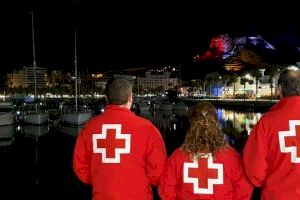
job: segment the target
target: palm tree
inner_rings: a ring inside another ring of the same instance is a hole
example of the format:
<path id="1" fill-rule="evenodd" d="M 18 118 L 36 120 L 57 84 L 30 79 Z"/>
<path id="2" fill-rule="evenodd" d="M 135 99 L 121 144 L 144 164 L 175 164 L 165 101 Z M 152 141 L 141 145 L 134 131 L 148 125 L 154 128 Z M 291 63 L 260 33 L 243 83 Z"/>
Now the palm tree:
<path id="1" fill-rule="evenodd" d="M 252 69 L 250 72 L 251 76 L 255 78 L 256 85 L 255 96 L 255 97 L 257 101 L 258 89 L 259 89 L 258 85 L 259 77 L 260 79 L 262 75 L 258 68 L 254 68 L 256 69 Z"/>
<path id="2" fill-rule="evenodd" d="M 214 83 L 219 82 L 221 76 L 220 75 L 218 72 L 214 72 L 207 74 L 205 78 L 205 82 L 206 80 L 209 84 L 209 98 L 211 98 L 211 83 Z"/>
<path id="3" fill-rule="evenodd" d="M 250 71 L 251 76 L 255 78 L 256 82 L 256 99 L 257 101 L 258 87 L 258 81 L 261 76 L 259 69 L 264 67 L 266 65 L 261 56 L 256 53 L 252 50 L 248 49 L 243 49 L 240 53 L 240 59 L 244 62 L 249 64 L 250 65 L 255 67 L 254 69 Z"/>
<path id="4" fill-rule="evenodd" d="M 281 65 L 272 63 L 268 63 L 266 66 L 268 71 L 269 71 L 270 80 L 269 78 L 269 80 L 271 92 L 271 100 L 273 100 L 273 92 L 274 84 L 273 86 L 274 80 L 274 78 L 279 72 L 282 67 Z"/>
<path id="5" fill-rule="evenodd" d="M 223 79 L 225 83 L 224 83 L 226 88 L 227 84 L 233 84 L 233 92 L 232 96 L 234 100 L 235 96 L 235 92 L 236 88 L 235 89 L 235 84 L 238 78 L 238 75 L 235 73 L 231 73 L 233 74 L 227 74 L 223 75 Z"/>
<path id="6" fill-rule="evenodd" d="M 198 91 L 203 89 L 201 89 L 202 85 L 202 82 L 198 79 L 199 80 L 194 80 L 190 81 L 189 85 L 191 86 L 191 91 L 194 92 L 200 92 Z"/>
<path id="7" fill-rule="evenodd" d="M 233 99 L 235 99 L 236 86 L 235 83 L 236 83 L 238 79 L 238 75 L 235 73 L 233 73 L 231 77 L 231 81 L 233 84 Z"/>
<path id="8" fill-rule="evenodd" d="M 240 80 L 240 84 L 244 86 L 244 101 L 245 103 L 246 95 L 246 85 L 247 81 L 249 84 L 253 84 L 253 80 L 249 79 L 247 76 L 246 74 L 246 76 L 241 78 Z"/>
<path id="9" fill-rule="evenodd" d="M 244 86 L 244 101 L 245 103 L 246 94 L 246 90 L 245 92 L 246 88 L 246 82 L 249 80 L 247 78 L 243 77 L 240 79 L 240 84 Z"/>
<path id="10" fill-rule="evenodd" d="M 207 93 L 206 87 L 207 81 L 207 80 L 205 77 L 202 82 L 202 93 L 208 94 Z M 205 99 L 205 95 L 203 94 L 203 99 Z"/>

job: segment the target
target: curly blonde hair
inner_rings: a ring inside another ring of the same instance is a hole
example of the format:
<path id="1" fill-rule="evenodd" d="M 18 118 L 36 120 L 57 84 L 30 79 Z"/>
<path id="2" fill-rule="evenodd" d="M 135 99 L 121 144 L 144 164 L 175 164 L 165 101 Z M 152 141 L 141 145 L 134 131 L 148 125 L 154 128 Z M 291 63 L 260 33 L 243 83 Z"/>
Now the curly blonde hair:
<path id="1" fill-rule="evenodd" d="M 184 142 L 181 146 L 181 149 L 186 152 L 191 154 L 192 156 L 197 158 L 202 156 L 208 153 L 212 153 L 214 155 L 216 151 L 221 149 L 225 149 L 228 145 L 221 130 L 219 126 L 216 112 L 215 108 L 211 103 L 205 102 L 201 102 L 194 106 L 190 112 L 189 111 L 189 116 L 190 126 L 187 132 Z"/>

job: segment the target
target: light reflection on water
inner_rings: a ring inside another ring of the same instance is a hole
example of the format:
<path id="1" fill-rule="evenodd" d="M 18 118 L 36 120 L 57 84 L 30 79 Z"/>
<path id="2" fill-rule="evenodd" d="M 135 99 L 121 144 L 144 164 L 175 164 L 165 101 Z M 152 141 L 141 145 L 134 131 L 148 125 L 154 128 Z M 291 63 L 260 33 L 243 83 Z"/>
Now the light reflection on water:
<path id="1" fill-rule="evenodd" d="M 262 115 L 262 113 L 260 112 L 253 112 L 246 111 L 248 112 L 230 110 L 222 108 L 217 108 L 216 110 L 219 123 L 221 128 L 231 128 L 236 130 L 234 131 L 243 132 L 247 131 L 247 135 L 250 135 L 250 133 L 255 124 L 258 122 Z M 139 115 L 148 119 L 154 123 L 155 125 L 160 127 L 164 126 L 170 128 L 171 130 L 175 130 L 171 126 L 175 127 L 172 123 L 176 122 L 180 122 L 181 119 L 188 116 L 186 111 L 172 112 L 172 110 L 166 110 L 168 111 L 164 111 L 144 112 L 139 114 Z"/>
<path id="2" fill-rule="evenodd" d="M 25 138 L 26 137 L 38 138 L 48 133 L 49 131 L 49 124 L 41 125 L 35 125 L 25 124 L 21 126 L 20 125 L 19 131 L 20 129 L 20 134 L 23 134 Z"/>
<path id="3" fill-rule="evenodd" d="M 66 134 L 70 136 L 77 137 L 81 130 L 84 126 L 83 125 L 77 126 L 71 126 L 63 125 L 59 125 L 56 127 L 56 131 Z"/>
<path id="4" fill-rule="evenodd" d="M 253 127 L 258 121 L 261 117 L 263 113 L 257 112 L 243 112 L 239 111 L 227 110 L 223 108 L 218 108 L 217 110 L 217 114 L 219 122 L 221 126 L 221 128 L 227 128 L 231 126 L 233 128 L 237 129 L 237 131 L 242 132 L 246 130 L 247 134 L 250 135 L 250 133 Z"/>
<path id="5" fill-rule="evenodd" d="M 246 141 L 251 132 L 252 129 L 258 121 L 261 118 L 262 114 L 261 112 L 249 112 L 235 111 L 222 108 L 218 108 L 217 111 L 218 120 L 223 133 L 224 133 L 226 138 L 230 145 L 234 148 L 240 153 L 241 153 L 244 147 Z"/>

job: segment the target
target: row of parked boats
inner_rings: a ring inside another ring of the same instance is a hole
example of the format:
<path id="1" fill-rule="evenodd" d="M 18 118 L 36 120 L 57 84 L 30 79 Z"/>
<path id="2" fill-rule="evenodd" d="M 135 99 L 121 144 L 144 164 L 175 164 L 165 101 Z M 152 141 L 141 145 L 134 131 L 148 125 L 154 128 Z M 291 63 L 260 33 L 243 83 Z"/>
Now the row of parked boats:
<path id="1" fill-rule="evenodd" d="M 99 112 L 95 113 L 95 109 L 91 109 L 85 106 L 80 109 L 70 109 L 62 103 L 59 108 L 51 109 L 41 109 L 38 103 L 19 106 L 18 108 L 11 102 L 0 102 L 0 126 L 10 125 L 15 123 L 18 121 L 28 124 L 39 125 L 47 123 L 50 121 L 51 116 L 55 115 L 59 116 L 55 119 L 65 124 L 76 125 L 80 126 L 84 124 L 95 114 L 99 114 Z M 186 111 L 188 108 L 186 104 L 181 101 L 176 103 L 165 100 L 161 100 L 153 99 L 155 100 L 140 99 L 136 99 L 132 106 L 132 110 L 138 112 L 145 112 L 155 110 L 182 110 Z M 101 112 L 103 112 L 105 106 L 102 102 L 101 109 L 97 109 Z"/>
<path id="2" fill-rule="evenodd" d="M 39 137 L 49 132 L 51 126 L 53 130 L 76 137 L 82 128 L 84 123 L 88 121 L 91 117 L 104 111 L 105 106 L 103 102 L 99 103 L 94 103 L 95 107 L 87 106 L 91 109 L 79 109 L 80 111 L 74 111 L 67 109 L 69 105 L 62 105 L 64 109 L 57 108 L 55 109 L 47 108 L 47 111 L 43 111 L 43 109 L 39 108 L 35 111 L 35 106 L 17 106 L 10 102 L 0 102 L 0 146 L 10 146 L 13 142 L 15 133 L 18 133 L 27 137 Z M 187 110 L 187 106 L 182 102 L 172 103 L 164 100 L 162 101 L 154 101 L 143 99 L 138 99 L 134 101 L 132 110 L 144 117 L 146 117 L 159 127 L 169 128 L 174 120 L 174 113 L 181 116 L 186 114 Z M 47 123 L 50 121 L 52 122 L 56 119 L 57 124 Z"/>
<path id="3" fill-rule="evenodd" d="M 25 108 L 25 106 L 20 109 L 21 110 L 16 111 L 16 106 L 11 102 L 0 102 L 0 126 L 10 125 L 15 123 L 16 121 L 20 121 L 29 124 L 39 125 L 47 123 L 50 121 L 49 116 L 49 111 L 47 110 L 43 110 L 39 109 L 37 104 L 32 105 Z M 73 110 L 61 110 L 61 121 L 67 124 L 76 125 L 81 125 L 85 123 L 90 119 L 92 115 L 91 111 L 87 109 L 82 109 L 84 110 L 71 111 Z M 60 112 L 57 108 L 54 112 Z"/>
<path id="4" fill-rule="evenodd" d="M 180 101 L 176 103 L 175 102 L 171 102 L 167 100 L 160 100 L 156 99 L 152 100 L 140 99 L 141 100 L 136 100 L 133 105 L 133 110 L 136 110 L 140 112 L 158 110 L 182 110 L 187 111 L 188 109 L 188 107 L 184 102 Z"/>

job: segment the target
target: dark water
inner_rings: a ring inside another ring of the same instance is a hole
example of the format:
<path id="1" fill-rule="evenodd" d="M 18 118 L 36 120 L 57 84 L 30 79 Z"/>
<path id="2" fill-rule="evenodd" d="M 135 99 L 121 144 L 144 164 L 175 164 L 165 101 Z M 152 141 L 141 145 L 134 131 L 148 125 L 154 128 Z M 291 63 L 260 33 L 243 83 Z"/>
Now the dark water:
<path id="1" fill-rule="evenodd" d="M 76 199 L 80 200 L 91 199 L 91 188 L 82 184 L 75 176 L 72 169 L 72 156 L 77 134 L 82 127 L 56 126 L 45 125 L 41 126 L 27 125 L 17 125 L 0 127 L 0 199 L 19 199 L 20 195 L 24 199 Z M 226 135 L 231 145 L 239 151 L 241 150 L 250 130 L 262 114 L 255 112 L 239 112 L 221 109 L 218 109 L 218 116 L 221 126 L 227 134 Z M 140 115 L 150 119 L 160 130 L 165 141 L 166 147 L 169 155 L 181 144 L 184 138 L 187 121 L 186 113 L 182 112 L 170 112 L 140 113 Z M 258 199 L 259 192 L 255 191 L 255 196 L 251 199 Z"/>
<path id="2" fill-rule="evenodd" d="M 1 177 L 0 181 L 1 199 L 16 199 L 20 195 L 25 199 L 89 199 L 90 193 L 90 188 L 81 184 L 76 178 L 72 171 L 72 157 L 76 136 L 66 134 L 58 130 L 47 125 L 42 126 L 24 125 L 22 126 L 9 126 L 4 129 L 12 134 L 11 144 L 5 143 L 3 139 L 0 143 L 0 169 Z M 2 128 L 0 134 L 3 135 Z M 73 128 L 75 132 L 78 128 Z"/>

